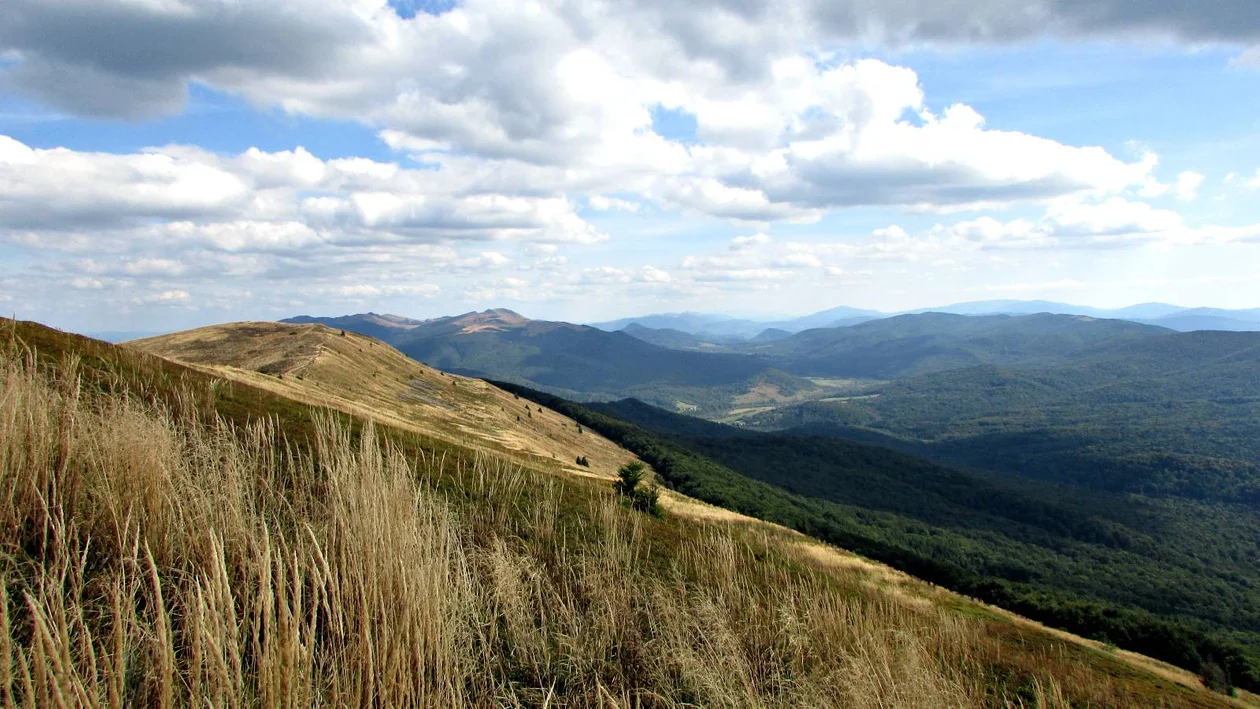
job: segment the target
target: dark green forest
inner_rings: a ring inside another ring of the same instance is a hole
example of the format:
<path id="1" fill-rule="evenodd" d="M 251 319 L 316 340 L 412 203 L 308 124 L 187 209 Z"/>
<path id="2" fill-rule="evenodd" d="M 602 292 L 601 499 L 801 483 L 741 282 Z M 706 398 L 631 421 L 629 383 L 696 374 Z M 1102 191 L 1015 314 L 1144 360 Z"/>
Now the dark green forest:
<path id="1" fill-rule="evenodd" d="M 1238 686 L 1260 688 L 1260 580 L 1256 540 L 1260 540 L 1260 520 L 1245 507 L 1094 492 L 949 467 L 887 449 L 824 436 L 757 433 L 674 414 L 633 401 L 583 406 L 521 387 L 503 384 L 508 390 L 563 412 L 635 452 L 653 466 L 663 484 L 712 503 L 788 526 L 928 580 L 1053 625 L 1199 671 L 1209 662 L 1224 667 Z"/>
<path id="2" fill-rule="evenodd" d="M 964 316 L 942 313 L 927 313 L 886 318 L 850 326 L 807 330 L 773 343 L 747 345 L 741 350 L 757 355 L 779 369 L 802 376 L 835 377 L 888 380 L 985 364 L 1027 366 L 1068 364 L 1095 353 L 1126 344 L 1162 338 L 1172 332 L 1163 328 L 1121 320 L 1108 320 L 1057 314 Z"/>

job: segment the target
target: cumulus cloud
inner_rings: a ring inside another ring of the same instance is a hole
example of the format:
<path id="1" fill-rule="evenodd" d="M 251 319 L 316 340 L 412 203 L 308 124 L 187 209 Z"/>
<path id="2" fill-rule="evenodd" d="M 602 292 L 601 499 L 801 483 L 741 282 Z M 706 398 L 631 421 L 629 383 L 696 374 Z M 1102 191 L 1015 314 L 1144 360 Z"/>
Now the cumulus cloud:
<path id="1" fill-rule="evenodd" d="M 592 195 L 588 198 L 588 204 L 590 208 L 599 211 L 610 211 L 615 210 L 636 213 L 640 210 L 641 204 L 618 198 L 614 198 L 596 194 Z"/>
<path id="2" fill-rule="evenodd" d="M 467 0 L 445 14 L 402 17 L 384 0 L 325 2 L 321 0 L 167 0 L 143 2 L 84 0 L 9 0 L 0 30 L 0 47 L 21 57 L 7 80 L 62 108 L 90 114 L 144 116 L 171 110 L 182 101 L 190 81 L 203 81 L 293 110 L 348 114 L 369 108 L 376 119 L 430 140 L 478 144 L 479 150 L 545 153 L 595 138 L 604 131 L 648 124 L 628 69 L 668 82 L 678 79 L 716 78 L 735 83 L 756 82 L 773 72 L 763 59 L 800 47 L 1004 43 L 1043 37 L 1144 39 L 1251 47 L 1260 44 L 1260 12 L 1250 0 L 1220 0 L 1208 12 L 1193 4 L 1126 0 L 978 0 L 958 4 L 917 0 L 803 0 L 669 4 L 654 1 L 520 4 L 491 0 Z"/>
<path id="3" fill-rule="evenodd" d="M 1126 163 L 1097 148 L 1078 147 L 987 126 L 979 114 L 962 104 L 931 112 L 913 71 L 878 61 L 834 62 L 828 48 L 848 42 L 1003 41 L 1049 32 L 1072 36 L 1103 32 L 1234 43 L 1246 38 L 1251 13 L 1240 1 L 1207 13 L 1144 8 L 1132 0 L 1102 2 L 988 0 L 956 6 L 912 0 L 893 2 L 688 3 L 678 6 L 653 2 L 518 5 L 497 0 L 468 0 L 445 14 L 402 17 L 383 0 L 331 3 L 313 0 L 94 2 L 86 0 L 15 0 L 0 31 L 0 46 L 15 53 L 9 79 L 67 111 L 110 114 L 109 100 L 146 115 L 169 106 L 195 80 L 287 111 L 359 121 L 377 128 L 390 145 L 456 174 L 466 188 L 492 189 L 502 194 L 592 192 L 593 209 L 633 209 L 630 202 L 597 195 L 605 191 L 634 192 L 674 208 L 747 222 L 816 221 L 832 208 L 856 205 L 903 205 L 950 208 L 1054 197 L 1086 190 L 1117 190 L 1149 178 L 1151 162 Z M 311 204 L 336 219 L 409 227 L 413 217 L 427 224 L 448 215 L 443 204 L 362 196 L 352 202 Z M 245 156 L 260 183 L 277 170 L 307 170 L 278 178 L 326 179 L 308 156 Z M 652 111 L 660 106 L 695 117 L 698 145 L 687 146 L 654 133 Z M 376 164 L 360 175 L 352 165 L 322 166 L 346 179 L 382 180 Z M 595 238 L 566 217 L 571 241 Z M 105 99 L 74 88 L 76 82 L 100 85 Z M 491 226 L 450 220 L 451 230 Z M 31 78 L 40 72 L 78 79 L 61 81 Z M 451 210 L 470 215 L 476 203 Z M 518 214 L 546 205 L 521 205 Z"/>
<path id="4" fill-rule="evenodd" d="M 941 3 L 928 0 L 893 0 L 889 1 L 843 0 L 834 2 L 816 1 L 813 15 L 834 33 L 890 43 L 1004 43 L 1046 36 L 1092 39 L 1156 39 L 1175 42 L 1250 45 L 1260 40 L 1260 9 L 1248 0 L 1226 0 L 1213 4 L 1211 13 L 1192 3 L 1151 2 L 1147 0 L 979 0 L 963 3 Z"/>
<path id="5" fill-rule="evenodd" d="M 915 262 L 952 265 L 959 257 L 1015 250 L 1058 248 L 1083 249 L 1132 247 L 1150 244 L 1179 244 L 1248 242 L 1260 240 L 1260 224 L 1232 227 L 1187 225 L 1178 213 L 1115 197 L 1103 200 L 1060 200 L 1051 203 L 1039 219 L 1017 218 L 1004 221 L 987 216 L 936 225 L 913 234 L 897 224 L 875 230 L 869 234 L 818 241 L 780 240 L 761 233 L 733 238 L 726 249 L 687 256 L 680 261 L 681 274 L 694 283 L 743 282 L 765 285 L 805 282 L 820 275 L 855 282 L 870 272 L 856 264 L 882 262 Z"/>
<path id="6" fill-rule="evenodd" d="M 440 287 L 434 284 L 394 285 L 384 286 L 369 284 L 359 284 L 355 285 L 342 286 L 331 289 L 334 294 L 349 298 L 359 300 L 369 300 L 384 295 L 399 295 L 399 294 L 429 298 L 436 296 L 441 291 Z"/>
<path id="7" fill-rule="evenodd" d="M 1050 206 L 1042 223 L 1042 228 L 1047 235 L 1058 237 L 1095 236 L 1114 236 L 1152 234 L 1179 229 L 1183 223 L 1180 215 L 1170 210 L 1156 209 L 1145 203 L 1128 201 L 1122 198 L 1114 197 L 1098 203 L 1068 201 L 1060 202 Z"/>
<path id="8" fill-rule="evenodd" d="M 185 155 L 150 152 L 134 154 L 81 153 L 63 149 L 35 150 L 7 136 L 0 135 L 0 226 L 19 229 L 108 228 L 138 224 L 149 218 L 177 219 L 182 218 L 224 216 L 247 206 L 249 187 L 244 180 L 208 162 Z"/>
<path id="9" fill-rule="evenodd" d="M 0 47 L 17 53 L 20 59 L 5 80 L 58 108 L 82 114 L 139 118 L 167 113 L 183 104 L 191 80 L 241 81 L 250 76 L 267 77 L 317 78 L 381 40 L 368 14 L 349 3 L 323 3 L 286 0 L 271 2 L 169 0 L 138 2 L 94 2 L 90 0 L 15 0 L 6 4 L 5 19 L 0 25 Z"/>
<path id="10" fill-rule="evenodd" d="M 189 302 L 191 298 L 190 294 L 186 291 L 181 289 L 172 289 L 134 298 L 134 302 L 141 304 L 183 304 Z"/>
<path id="11" fill-rule="evenodd" d="M 97 302 L 123 310 L 177 306 L 192 309 L 237 304 L 246 292 L 254 305 L 279 296 L 288 282 L 322 298 L 368 301 L 386 298 L 433 297 L 441 291 L 434 280 L 486 273 L 511 267 L 514 260 L 495 244 L 515 243 L 530 251 L 539 270 L 566 267 L 555 244 L 591 244 L 608 238 L 576 214 L 578 206 L 563 195 L 506 194 L 476 189 L 470 182 L 423 170 L 360 159 L 322 160 L 301 149 L 273 152 L 252 149 L 237 155 L 219 155 L 189 146 L 169 146 L 125 154 L 32 148 L 8 136 L 0 136 L 0 242 L 46 256 L 28 271 L 24 292 L 57 300 L 57 291 L 39 283 L 98 292 Z"/>
<path id="12" fill-rule="evenodd" d="M 575 205 L 565 198 L 486 193 L 459 194 L 454 186 L 429 172 L 360 160 L 319 160 L 305 151 L 267 153 L 254 149 L 235 157 L 222 157 L 196 149 L 175 146 L 131 154 L 86 153 L 63 149 L 33 149 L 12 138 L 0 134 L 0 228 L 15 232 L 52 234 L 80 230 L 130 230 L 129 237 L 197 242 L 226 250 L 290 250 L 325 243 L 377 244 L 408 241 L 477 240 L 511 240 L 592 243 L 606 238 L 577 215 Z"/>

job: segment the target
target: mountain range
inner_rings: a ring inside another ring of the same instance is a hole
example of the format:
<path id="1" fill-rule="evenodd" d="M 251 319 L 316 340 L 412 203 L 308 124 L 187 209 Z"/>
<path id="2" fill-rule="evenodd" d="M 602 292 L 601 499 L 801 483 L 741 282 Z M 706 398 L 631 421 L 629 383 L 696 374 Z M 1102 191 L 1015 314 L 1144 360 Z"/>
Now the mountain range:
<path id="1" fill-rule="evenodd" d="M 1024 368 L 1062 366 L 1147 339 L 1159 342 L 1176 332 L 1156 325 L 1079 315 L 961 315 L 933 312 L 895 316 L 850 325 L 790 332 L 772 329 L 746 342 L 716 344 L 679 329 L 654 329 L 632 322 L 619 332 L 570 323 L 528 319 L 510 310 L 497 309 L 427 320 L 368 314 L 323 318 L 300 316 L 286 322 L 317 323 L 382 339 L 416 360 L 448 371 L 515 382 L 579 400 L 606 400 L 632 396 L 669 409 L 717 417 L 733 412 L 850 394 L 878 382 L 983 365 Z"/>
<path id="2" fill-rule="evenodd" d="M 636 325 L 635 336 L 656 337 L 646 330 L 668 329 L 680 331 L 695 336 L 696 342 L 683 342 L 683 347 L 692 348 L 704 344 L 731 344 L 753 340 L 770 329 L 795 333 L 808 329 L 850 326 L 873 320 L 909 314 L 938 313 L 962 315 L 1029 315 L 1042 313 L 1085 316 L 1100 319 L 1118 319 L 1154 325 L 1178 331 L 1216 330 L 1231 331 L 1260 331 L 1260 308 L 1232 310 L 1208 308 L 1188 308 L 1162 303 L 1148 303 L 1113 309 L 1104 309 L 1049 301 L 992 300 L 958 303 L 945 306 L 897 312 L 882 312 L 841 306 L 797 318 L 765 319 L 737 318 L 718 314 L 686 313 L 657 314 L 593 323 L 594 327 L 606 330 L 624 330 L 631 325 Z"/>
<path id="3" fill-rule="evenodd" d="M 581 400 L 635 396 L 685 410 L 715 410 L 729 408 L 736 399 L 760 404 L 803 399 L 820 388 L 808 380 L 783 373 L 762 358 L 734 352 L 695 352 L 656 345 L 622 332 L 610 332 L 585 325 L 528 319 L 508 309 L 495 309 L 421 321 L 369 314 L 329 318 L 296 317 L 286 323 L 317 323 L 382 339 L 412 358 L 447 371 L 517 382 Z"/>

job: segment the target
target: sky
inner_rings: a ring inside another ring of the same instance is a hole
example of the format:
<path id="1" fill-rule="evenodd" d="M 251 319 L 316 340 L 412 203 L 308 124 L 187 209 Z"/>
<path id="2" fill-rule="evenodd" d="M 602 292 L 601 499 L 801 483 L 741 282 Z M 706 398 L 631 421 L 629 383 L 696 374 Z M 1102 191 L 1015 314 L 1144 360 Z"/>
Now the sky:
<path id="1" fill-rule="evenodd" d="M 1252 0 L 751 0 L 535 2 L 484 0 L 6 0 L 0 19 L 0 311 L 77 331 L 162 331 L 224 321 L 376 311 L 424 318 L 503 306 L 537 318 L 591 321 L 655 312 L 689 310 L 751 316 L 795 316 L 841 305 L 892 311 L 986 299 L 1048 299 L 1107 308 L 1152 301 L 1226 308 L 1260 308 L 1260 4 Z"/>

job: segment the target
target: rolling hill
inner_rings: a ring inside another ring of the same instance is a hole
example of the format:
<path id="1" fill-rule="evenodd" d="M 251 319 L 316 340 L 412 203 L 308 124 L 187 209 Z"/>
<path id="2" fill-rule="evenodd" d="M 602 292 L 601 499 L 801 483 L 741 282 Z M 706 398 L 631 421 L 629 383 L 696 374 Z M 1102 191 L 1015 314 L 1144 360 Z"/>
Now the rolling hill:
<path id="1" fill-rule="evenodd" d="M 343 329 L 387 342 L 400 335 L 425 323 L 425 321 L 388 314 L 366 313 L 362 314 L 332 317 L 299 316 L 282 321 L 291 324 L 321 324 L 334 329 Z"/>
<path id="2" fill-rule="evenodd" d="M 658 346 L 621 332 L 608 332 L 587 326 L 527 319 L 512 311 L 499 309 L 435 319 L 409 328 L 391 330 L 386 341 L 411 358 L 451 372 L 518 382 L 582 400 L 634 396 L 666 406 L 706 412 L 721 412 L 736 406 L 735 401 L 773 404 L 803 399 L 821 390 L 812 382 L 775 371 L 765 360 L 741 354 L 683 351 Z M 314 320 L 356 332 L 359 315 L 340 319 Z"/>
<path id="3" fill-rule="evenodd" d="M 743 351 L 762 357 L 777 367 L 795 375 L 818 377 L 843 377 L 886 380 L 983 364 L 1020 365 L 1067 363 L 1088 354 L 1133 341 L 1169 334 L 1171 330 L 1119 320 L 1101 320 L 1080 316 L 1042 314 L 1019 316 L 969 316 L 937 313 L 893 317 L 845 327 L 808 330 L 775 342 L 745 346 Z"/>
<path id="4" fill-rule="evenodd" d="M 854 380 L 889 380 L 986 364 L 1026 367 L 1065 363 L 1132 342 L 1171 334 L 1172 330 L 1124 321 L 1062 315 L 966 316 L 937 313 L 899 316 L 841 327 L 806 330 L 789 336 L 778 330 L 744 344 L 720 346 L 678 330 L 653 329 L 631 324 L 626 331 L 611 332 L 569 323 L 531 320 L 509 310 L 491 310 L 419 322 L 368 314 L 335 318 L 296 317 L 292 322 L 316 322 L 348 331 L 378 335 L 410 357 L 448 371 L 521 383 L 581 401 L 634 397 L 668 408 L 720 419 L 728 414 L 852 393 Z"/>
<path id="5" fill-rule="evenodd" d="M 622 331 L 633 326 L 655 330 L 676 330 L 693 336 L 700 340 L 731 344 L 754 339 L 767 329 L 783 330 L 792 333 L 813 328 L 840 327 L 885 317 L 886 313 L 841 306 L 799 317 L 786 319 L 756 320 L 698 313 L 674 313 L 649 315 L 596 323 L 591 326 L 608 331 Z"/>
<path id="6" fill-rule="evenodd" d="M 1260 333 L 1190 332 L 1136 338 L 1055 366 L 1008 367 L 987 365 L 931 373 L 886 383 L 861 396 L 835 398 L 752 413 L 741 420 L 745 427 L 812 439 L 821 436 L 884 446 L 1021 487 L 1033 486 L 1042 500 L 1059 500 L 1119 526 L 1120 556 L 1089 552 L 1090 564 L 1064 576 L 1104 597 L 1116 588 L 1125 600 L 1157 613 L 1193 614 L 1254 648 L 1260 647 L 1260 578 L 1256 574 L 1260 550 L 1260 372 Z M 728 445 L 702 449 L 746 472 L 758 462 L 755 451 Z M 771 450 L 760 465 L 769 472 L 793 470 L 786 452 Z M 815 461 L 807 469 L 825 470 L 824 461 Z"/>
<path id="7" fill-rule="evenodd" d="M 713 343 L 707 342 L 701 338 L 681 330 L 666 328 L 657 329 L 645 327 L 636 323 L 632 323 L 618 331 L 649 343 L 668 349 L 683 349 L 698 350 L 704 348 L 714 348 L 719 346 Z"/>
<path id="8" fill-rule="evenodd" d="M 481 381 L 435 370 L 370 337 L 315 324 L 302 325 L 261 322 L 248 322 L 219 325 L 131 342 L 128 346 L 197 368 L 215 376 L 261 388 L 309 405 L 326 406 L 402 429 L 420 431 L 454 445 L 470 447 L 497 458 L 545 469 L 561 469 L 571 473 L 596 473 L 611 479 L 618 467 L 629 460 L 625 453 L 596 434 L 581 434 L 575 425 L 547 411 L 527 410 L 522 402 Z M 575 465 L 578 456 L 589 459 L 589 468 Z"/>
<path id="9" fill-rule="evenodd" d="M 385 705 L 589 704 L 878 706 L 1145 705 L 1216 707 L 1235 701 L 1204 691 L 1197 678 L 1162 663 L 1043 628 L 780 529 L 692 502 L 658 518 L 617 505 L 608 484 L 526 455 L 523 463 L 496 458 L 495 402 L 524 402 L 453 376 L 450 389 L 408 399 L 409 379 L 435 376 L 376 343 L 314 326 L 230 325 L 145 344 L 196 362 L 191 365 L 10 320 L 0 403 L 0 483 L 9 503 L 0 514 L 5 675 L 0 692 L 20 703 L 77 696 L 76 704 L 360 704 L 371 697 Z M 442 424 L 468 406 L 469 439 L 457 445 Z M 533 402 L 548 431 L 581 423 Z M 773 489 L 748 480 L 753 500 L 775 499 Z M 371 394 L 362 401 L 344 397 L 364 385 Z M 324 396 L 334 410 L 304 403 Z"/>
<path id="10" fill-rule="evenodd" d="M 755 414 L 745 424 L 763 429 L 830 425 L 882 434 L 927 445 L 914 450 L 960 463 L 1058 483 L 1067 482 L 1105 490 L 1228 502 L 1260 501 L 1260 333 L 1192 332 L 1135 340 L 1065 366 L 1016 368 L 989 365 L 929 374 L 885 384 L 862 398 L 826 401 Z"/>

